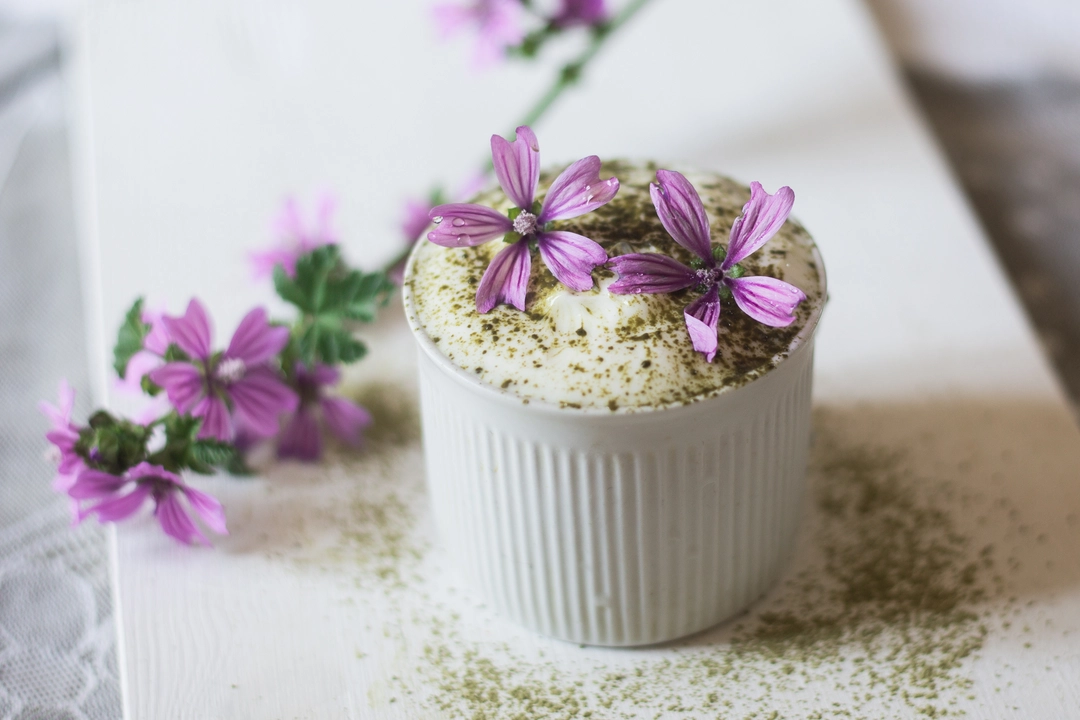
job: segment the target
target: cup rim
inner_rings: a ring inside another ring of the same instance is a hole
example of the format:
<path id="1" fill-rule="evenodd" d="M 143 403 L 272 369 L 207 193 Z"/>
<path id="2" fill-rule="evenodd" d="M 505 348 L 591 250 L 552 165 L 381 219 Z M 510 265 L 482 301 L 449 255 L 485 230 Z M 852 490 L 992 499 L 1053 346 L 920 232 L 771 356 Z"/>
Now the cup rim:
<path id="1" fill-rule="evenodd" d="M 615 410 L 596 407 L 565 407 L 551 401 L 534 398 L 523 398 L 513 393 L 496 388 L 478 378 L 476 374 L 467 372 L 445 356 L 419 323 L 409 280 L 421 246 L 428 241 L 422 236 L 410 251 L 402 276 L 402 302 L 409 327 L 421 348 L 438 367 L 459 383 L 483 395 L 493 401 L 518 407 L 528 407 L 530 411 L 566 415 L 597 417 L 622 417 L 677 410 L 725 397 L 754 385 L 788 362 L 795 353 L 808 344 L 816 330 L 828 299 L 826 270 L 817 242 L 813 238 L 812 256 L 817 267 L 821 300 L 797 335 L 792 339 L 784 357 L 769 371 L 739 386 L 723 388 L 713 394 L 686 402 L 649 407 L 621 407 Z"/>

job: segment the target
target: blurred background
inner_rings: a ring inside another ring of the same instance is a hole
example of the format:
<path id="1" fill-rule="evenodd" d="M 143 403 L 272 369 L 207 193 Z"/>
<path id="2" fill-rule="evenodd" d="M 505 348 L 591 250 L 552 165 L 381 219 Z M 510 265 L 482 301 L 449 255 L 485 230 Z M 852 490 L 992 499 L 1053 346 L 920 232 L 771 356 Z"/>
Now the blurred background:
<path id="1" fill-rule="evenodd" d="M 35 411 L 38 397 L 55 397 L 55 379 L 65 375 L 80 392 L 76 413 L 90 408 L 87 340 L 77 245 L 72 173 L 70 78 L 65 65 L 71 54 L 72 27 L 83 7 L 145 2 L 184 6 L 163 0 L 0 0 L 0 364 L 0 648 L 0 717 L 118 718 L 119 686 L 104 534 L 95 523 L 69 531 L 66 505 L 48 487 L 50 468 L 40 459 L 45 421 Z M 1080 8 L 1074 0 L 867 0 L 863 9 L 871 14 L 911 93 L 965 190 L 1075 406 L 1080 399 L 1080 126 Z M 3 483 L 3 479 L 39 477 L 41 482 Z M 417 194 L 427 191 L 426 178 L 418 178 Z M 290 3 L 267 1 L 279 11 Z"/>

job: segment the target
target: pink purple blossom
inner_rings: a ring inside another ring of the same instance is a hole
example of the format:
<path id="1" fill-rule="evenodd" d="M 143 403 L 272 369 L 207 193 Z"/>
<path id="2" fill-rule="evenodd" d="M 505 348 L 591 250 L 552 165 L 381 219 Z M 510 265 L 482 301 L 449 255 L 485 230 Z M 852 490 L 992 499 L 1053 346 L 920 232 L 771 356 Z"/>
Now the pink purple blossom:
<path id="1" fill-rule="evenodd" d="M 320 246 L 338 243 L 338 238 L 331 224 L 336 207 L 336 200 L 331 195 L 322 195 L 318 201 L 314 222 L 309 224 L 304 220 L 298 201 L 292 197 L 287 198 L 274 224 L 274 234 L 278 243 L 276 247 L 251 253 L 250 258 L 255 279 L 262 279 L 270 276 L 279 264 L 290 278 L 294 276 L 297 259 L 303 255 Z"/>
<path id="2" fill-rule="evenodd" d="M 320 424 L 345 443 L 356 445 L 360 443 L 362 431 L 373 421 L 367 410 L 343 397 L 326 394 L 324 389 L 337 384 L 340 378 L 340 371 L 330 366 L 317 363 L 311 371 L 302 364 L 297 364 L 295 370 L 295 383 L 301 401 L 296 411 L 286 423 L 278 439 L 277 454 L 283 458 L 290 457 L 305 461 L 316 461 L 321 457 L 323 448 L 322 434 Z"/>
<path id="3" fill-rule="evenodd" d="M 192 299 L 182 317 L 164 317 L 163 321 L 173 341 L 189 356 L 189 360 L 169 362 L 151 371 L 149 378 L 165 390 L 169 400 L 178 411 L 203 420 L 198 437 L 227 441 L 233 439 L 237 418 L 256 435 L 271 436 L 277 431 L 279 415 L 296 410 L 298 397 L 283 381 L 271 362 L 289 341 L 289 329 L 269 325 L 265 311 L 260 308 L 252 310 L 242 319 L 227 348 L 223 353 L 212 353 L 212 326 L 204 308 L 197 299 Z"/>
<path id="4" fill-rule="evenodd" d="M 475 204 L 455 203 L 437 206 L 430 211 L 430 218 L 437 226 L 427 237 L 432 243 L 447 247 L 475 246 L 501 237 L 509 244 L 494 257 L 481 279 L 476 296 L 477 312 L 486 313 L 503 301 L 523 311 L 531 265 L 531 249 L 535 246 L 547 267 L 562 284 L 576 291 L 584 291 L 593 287 L 592 270 L 607 260 L 606 252 L 593 240 L 571 232 L 552 230 L 549 223 L 582 215 L 608 203 L 618 192 L 619 182 L 616 177 L 601 181 L 599 174 L 601 163 L 597 156 L 590 156 L 577 161 L 564 170 L 551 185 L 542 204 L 534 202 L 539 176 L 539 148 L 535 133 L 527 126 L 520 126 L 513 144 L 498 135 L 492 136 L 491 143 L 495 173 L 503 190 L 516 207 L 504 215 L 489 207 Z"/>
<path id="5" fill-rule="evenodd" d="M 57 467 L 57 474 L 52 483 L 52 487 L 59 492 L 66 492 L 75 483 L 78 473 L 86 467 L 75 448 L 79 440 L 79 429 L 71 420 L 76 392 L 65 379 L 60 382 L 58 406 L 45 401 L 39 402 L 39 408 L 52 425 L 45 438 L 53 445 L 51 456 Z"/>
<path id="6" fill-rule="evenodd" d="M 67 491 L 68 495 L 80 504 L 79 519 L 95 514 L 100 522 L 117 522 L 132 516 L 150 498 L 154 502 L 154 514 L 165 533 L 185 544 L 211 544 L 187 512 L 181 497 L 209 529 L 220 535 L 228 534 L 224 512 L 220 503 L 211 496 L 186 485 L 180 476 L 160 466 L 142 462 L 120 476 L 94 469 L 83 469 Z"/>
<path id="7" fill-rule="evenodd" d="M 433 15 L 440 34 L 445 38 L 456 34 L 465 28 L 475 28 L 476 36 L 473 59 L 474 66 L 478 68 L 488 67 L 505 57 L 507 49 L 518 45 L 525 36 L 524 13 L 520 0 L 473 0 L 473 2 L 437 5 L 433 9 Z"/>
<path id="8" fill-rule="evenodd" d="M 794 192 L 788 187 L 782 187 L 774 194 L 767 193 L 758 182 L 751 183 L 751 197 L 733 224 L 726 252 L 719 246 L 713 246 L 706 211 L 695 188 L 682 174 L 659 169 L 656 183 L 650 185 L 650 193 L 662 224 L 675 241 L 698 257 L 695 267 L 688 267 L 673 259 L 659 254 L 630 254 L 614 258 L 609 263 L 621 277 L 607 289 L 615 294 L 668 293 L 694 287 L 699 288 L 703 294 L 684 309 L 684 318 L 694 349 L 704 354 L 709 363 L 714 359 L 718 346 L 717 326 L 721 310 L 720 293 L 730 294 L 740 309 L 759 322 L 776 328 L 790 325 L 794 320 L 794 308 L 807 297 L 793 285 L 771 277 L 754 276 L 744 277 L 740 262 L 763 246 L 786 222 L 794 201 Z"/>
<path id="9" fill-rule="evenodd" d="M 561 0 L 560 7 L 557 13 L 552 19 L 552 24 L 557 27 L 564 28 L 582 25 L 587 26 L 595 26 L 607 20 L 608 16 L 605 0 Z"/>

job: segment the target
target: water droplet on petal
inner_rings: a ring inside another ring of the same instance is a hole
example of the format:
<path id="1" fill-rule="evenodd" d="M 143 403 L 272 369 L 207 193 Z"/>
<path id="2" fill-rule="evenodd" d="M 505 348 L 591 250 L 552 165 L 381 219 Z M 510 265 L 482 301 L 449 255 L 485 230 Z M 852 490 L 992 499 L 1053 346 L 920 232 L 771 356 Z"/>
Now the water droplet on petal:
<path id="1" fill-rule="evenodd" d="M 441 216 L 437 216 L 432 219 L 432 223 L 438 224 L 442 222 L 443 221 L 443 217 Z"/>
<path id="2" fill-rule="evenodd" d="M 436 233 L 432 232 L 428 233 L 427 237 L 429 241 L 435 242 L 436 238 Z"/>
<path id="3" fill-rule="evenodd" d="M 457 241 L 460 243 L 464 244 L 469 242 L 470 238 L 470 236 L 466 234 L 462 234 L 457 237 Z"/>
<path id="4" fill-rule="evenodd" d="M 458 227 L 464 226 L 467 222 L 465 220 L 459 217 L 455 217 L 452 222 L 453 226 Z"/>
<path id="5" fill-rule="evenodd" d="M 587 192 L 591 190 L 591 185 L 585 185 L 584 190 Z"/>

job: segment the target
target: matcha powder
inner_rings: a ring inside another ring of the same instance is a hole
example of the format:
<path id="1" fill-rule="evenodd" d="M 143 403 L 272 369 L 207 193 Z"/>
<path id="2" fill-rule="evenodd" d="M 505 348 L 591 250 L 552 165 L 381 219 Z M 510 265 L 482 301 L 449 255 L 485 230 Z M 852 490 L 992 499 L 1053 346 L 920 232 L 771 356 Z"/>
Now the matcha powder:
<path id="1" fill-rule="evenodd" d="M 545 656 L 524 632 L 521 643 L 488 644 L 475 640 L 477 632 L 451 611 L 455 603 L 437 604 L 430 615 L 419 611 L 412 619 L 431 631 L 415 670 L 431 693 L 423 702 L 442 716 L 480 720 L 504 718 L 801 718 L 957 717 L 974 698 L 969 665 L 1015 602 L 1006 598 L 1006 580 L 997 572 L 994 546 L 982 542 L 959 518 L 980 509 L 999 514 L 998 523 L 1017 523 L 1004 502 L 985 509 L 986 499 L 945 478 L 926 477 L 913 470 L 912 448 L 884 447 L 849 439 L 851 417 L 819 411 L 810 474 L 811 510 L 804 520 L 807 539 L 783 582 L 739 620 L 670 646 L 638 650 L 609 650 L 552 643 Z"/>

